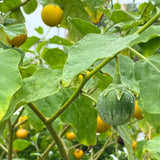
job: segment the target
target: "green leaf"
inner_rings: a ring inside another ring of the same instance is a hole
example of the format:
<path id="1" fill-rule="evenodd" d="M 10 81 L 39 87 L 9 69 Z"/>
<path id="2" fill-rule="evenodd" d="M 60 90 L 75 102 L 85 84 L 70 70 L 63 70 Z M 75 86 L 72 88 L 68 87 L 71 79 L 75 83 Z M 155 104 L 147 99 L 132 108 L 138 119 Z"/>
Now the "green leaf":
<path id="1" fill-rule="evenodd" d="M 119 60 L 120 70 L 121 80 L 123 85 L 127 88 L 133 91 L 138 92 L 139 92 L 139 87 L 137 82 L 135 78 L 134 71 L 134 61 L 130 58 L 126 56 L 122 55 L 119 55 Z M 112 61 L 107 64 L 107 65 L 102 68 L 102 72 L 107 73 L 111 76 L 114 77 L 115 65 L 115 60 L 113 59 Z M 126 69 L 127 67 L 127 71 Z"/>
<path id="2" fill-rule="evenodd" d="M 20 5 L 21 4 L 21 0 L 3 0 L 0 4 L 0 12 L 5 13 L 10 11 L 14 8 Z M 15 19 L 17 19 L 17 22 L 19 22 L 23 23 L 25 21 L 22 13 L 20 9 L 20 8 L 16 10 L 12 13 L 11 13 L 9 17 Z"/>
<path id="3" fill-rule="evenodd" d="M 117 126 L 113 128 L 118 132 L 120 136 L 123 140 L 126 148 L 127 148 L 128 154 L 128 160 L 134 160 L 134 157 L 132 147 L 132 140 L 130 136 L 129 129 L 127 125 L 120 125 L 122 126 Z"/>
<path id="4" fill-rule="evenodd" d="M 160 37 L 160 31 L 159 33 L 160 27 L 160 26 L 156 25 L 151 25 L 153 26 L 148 27 L 146 30 L 141 33 L 137 39 L 134 39 L 136 40 L 132 42 L 134 46 L 135 45 L 138 44 L 143 42 L 143 43 L 147 42 L 152 39 L 156 37 Z"/>
<path id="5" fill-rule="evenodd" d="M 4 27 L 3 28 L 3 29 L 7 35 L 8 35 L 9 39 L 13 39 L 15 37 L 20 35 L 21 34 L 26 34 L 25 27 L 25 25 L 23 24 L 15 24 L 13 25 L 8 26 Z"/>
<path id="6" fill-rule="evenodd" d="M 32 65 L 25 67 L 19 67 L 19 68 L 22 78 L 26 78 L 31 76 L 36 70 L 36 67 Z"/>
<path id="7" fill-rule="evenodd" d="M 43 34 L 43 28 L 39 26 L 40 27 L 34 29 L 40 34 Z"/>
<path id="8" fill-rule="evenodd" d="M 18 70 L 18 66 L 20 59 L 20 55 L 14 50 L 9 49 L 7 50 L 3 50 L 1 47 L 0 50 L 0 60 L 1 58 L 0 65 L 0 69 L 1 67 L 0 74 L 0 110 L 0 121 L 6 112 L 8 108 L 9 103 L 11 99 L 11 97 L 21 86 L 22 81 L 21 78 L 20 74 Z"/>
<path id="9" fill-rule="evenodd" d="M 54 49 L 49 49 L 44 52 L 42 56 L 42 57 L 46 62 L 48 64 L 52 67 L 50 68 L 55 68 L 62 69 L 66 61 L 67 56 L 66 55 L 63 50 L 61 50 L 58 48 L 52 48 Z"/>
<path id="10" fill-rule="evenodd" d="M 90 145 L 95 145 L 96 141 L 96 127 L 97 111 L 93 106 L 91 101 L 87 98 L 82 96 L 79 96 L 62 114 L 61 116 L 61 120 L 65 123 L 71 124 L 77 131 L 76 134 L 76 138 L 81 144 L 89 146 Z M 62 97 L 64 97 L 69 98 L 72 94 L 72 92 L 68 90 L 64 90 L 63 93 Z"/>
<path id="11" fill-rule="evenodd" d="M 27 39 L 24 44 L 21 45 L 21 48 L 25 50 L 28 49 L 29 49 L 40 40 L 38 37 L 34 36 L 30 37 L 27 37 Z"/>
<path id="12" fill-rule="evenodd" d="M 154 55 L 156 50 L 160 48 L 160 37 L 155 37 L 157 38 L 154 38 L 145 43 L 140 43 L 139 46 L 140 46 L 142 50 L 142 54 L 146 57 L 148 57 Z"/>
<path id="13" fill-rule="evenodd" d="M 116 53 L 122 50 L 128 46 L 130 45 L 130 44 L 138 35 L 136 34 L 124 37 L 120 37 L 111 33 L 106 33 L 108 34 L 89 34 L 87 35 L 82 39 L 74 45 L 71 46 L 68 52 L 68 56 L 67 61 L 64 67 L 63 76 L 63 84 L 67 86 L 71 81 L 74 77 L 82 71 L 87 70 L 87 68 L 93 64 L 96 60 L 109 57 L 113 57 Z"/>
<path id="14" fill-rule="evenodd" d="M 117 10 L 113 10 L 111 13 L 110 17 L 107 17 L 115 23 L 115 24 L 118 23 L 122 22 L 131 21 L 135 20 L 135 18 L 131 15 L 125 11 L 124 10 L 116 9 Z"/>
<path id="15" fill-rule="evenodd" d="M 2 132 L 6 123 L 8 119 L 14 112 L 16 108 L 33 101 L 46 97 L 55 93 L 58 89 L 59 82 L 61 78 L 61 71 L 59 70 L 54 70 L 43 68 L 42 68 L 38 70 L 30 77 L 23 79 L 22 83 L 22 87 L 14 94 L 13 98 L 10 103 L 9 107 L 5 115 L 0 123 L 1 128 L 0 133 L 2 136 Z"/>
<path id="16" fill-rule="evenodd" d="M 63 45 L 66 46 L 71 46 L 73 43 L 68 40 L 58 36 L 55 36 L 50 39 L 49 40 L 50 43 Z"/>
<path id="17" fill-rule="evenodd" d="M 93 24 L 87 21 L 77 18 L 68 18 L 69 22 L 71 23 L 73 27 L 75 27 L 76 30 L 83 36 L 87 35 L 85 34 L 94 33 L 98 33 L 96 34 L 101 33 L 101 30 L 98 28 Z"/>
<path id="18" fill-rule="evenodd" d="M 37 7 L 37 1 L 35 0 L 30 0 L 28 3 L 23 6 L 23 9 L 26 14 L 32 14 L 30 13 L 34 12 Z"/>
<path id="19" fill-rule="evenodd" d="M 160 114 L 160 106 L 159 108 L 160 100 L 160 86 L 159 82 L 160 78 L 160 62 L 159 64 L 160 59 L 160 55 L 156 55 L 148 58 L 147 61 L 143 61 L 143 60 L 136 62 L 135 67 L 135 74 L 136 78 L 139 82 L 140 91 L 140 95 L 141 105 L 142 109 L 149 113 L 156 114 Z M 153 64 L 156 68 L 156 69 L 151 66 L 152 65 L 147 62 L 148 61 Z"/>
<path id="20" fill-rule="evenodd" d="M 159 147 L 160 149 L 160 136 L 156 136 L 158 137 L 154 137 L 153 139 L 147 141 L 145 144 L 143 151 L 146 152 L 144 151 L 149 151 L 150 155 L 150 157 L 156 160 L 159 160 L 160 158 L 160 152 Z"/>
<path id="21" fill-rule="evenodd" d="M 29 146 L 33 144 L 32 143 L 31 141 L 28 141 L 20 139 L 17 139 L 13 141 L 13 146 L 14 150 L 15 148 L 19 150 L 20 151 L 24 150 L 25 149 Z"/>
<path id="22" fill-rule="evenodd" d="M 103 14 L 100 10 L 97 9 L 98 7 L 103 6 L 106 1 L 107 0 L 97 0 L 99 1 L 95 0 L 81 0 L 83 3 L 83 5 L 85 9 L 90 16 L 92 20 L 93 23 L 97 24 L 100 20 Z"/>

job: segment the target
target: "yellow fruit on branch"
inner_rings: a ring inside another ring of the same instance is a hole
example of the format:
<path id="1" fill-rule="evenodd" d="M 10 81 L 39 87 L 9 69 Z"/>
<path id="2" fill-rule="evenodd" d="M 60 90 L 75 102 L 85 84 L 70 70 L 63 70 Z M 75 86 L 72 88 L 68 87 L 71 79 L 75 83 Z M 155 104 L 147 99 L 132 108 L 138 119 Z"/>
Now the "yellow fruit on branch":
<path id="1" fill-rule="evenodd" d="M 83 158 L 84 154 L 83 150 L 79 149 L 76 149 L 74 152 L 74 156 L 76 159 L 80 159 Z"/>
<path id="2" fill-rule="evenodd" d="M 137 143 L 137 141 L 133 140 L 132 145 L 132 149 L 135 150 Z"/>
<path id="3" fill-rule="evenodd" d="M 135 108 L 133 116 L 134 117 L 140 120 L 141 119 L 143 119 L 142 113 L 138 105 L 138 101 L 136 101 L 135 104 Z"/>
<path id="4" fill-rule="evenodd" d="M 24 139 L 28 137 L 28 131 L 25 129 L 21 128 L 17 130 L 16 133 L 17 138 Z"/>
<path id="5" fill-rule="evenodd" d="M 61 21 L 63 17 L 63 11 L 59 6 L 51 4 L 50 4 L 46 6 L 42 9 L 41 16 L 42 19 L 45 24 L 51 27 L 56 26 L 61 23 Z"/>
<path id="6" fill-rule="evenodd" d="M 71 141 L 74 139 L 75 139 L 75 133 L 73 132 L 67 132 L 66 134 L 66 138 Z"/>
<path id="7" fill-rule="evenodd" d="M 5 37 L 8 43 L 13 46 L 15 47 L 19 47 L 20 46 L 26 41 L 27 37 L 27 30 L 25 29 L 26 34 L 25 32 L 25 34 L 21 34 L 17 36 L 12 39 L 9 38 L 7 34 L 5 34 Z"/>
<path id="8" fill-rule="evenodd" d="M 98 114 L 97 121 L 97 133 L 102 133 L 107 131 L 110 127 L 110 125 L 106 124 L 100 117 Z"/>

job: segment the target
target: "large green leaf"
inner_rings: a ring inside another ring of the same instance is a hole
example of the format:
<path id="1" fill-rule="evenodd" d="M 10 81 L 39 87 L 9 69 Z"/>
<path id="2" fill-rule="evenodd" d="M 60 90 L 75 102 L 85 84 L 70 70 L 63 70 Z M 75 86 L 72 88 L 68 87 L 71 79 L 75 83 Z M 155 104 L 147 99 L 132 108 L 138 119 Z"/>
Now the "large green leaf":
<path id="1" fill-rule="evenodd" d="M 132 91 L 139 92 L 139 89 L 138 84 L 135 78 L 134 71 L 134 61 L 130 58 L 126 56 L 120 55 L 119 54 L 119 59 L 120 71 L 122 84 L 126 87 L 132 90 Z M 113 59 L 112 61 L 108 63 L 105 67 L 102 68 L 102 70 L 104 73 L 108 73 L 110 76 L 114 77 L 115 65 L 115 60 Z M 127 67 L 127 71 L 126 69 Z"/>
<path id="2" fill-rule="evenodd" d="M 160 149 L 159 151 L 160 145 L 160 136 L 156 136 L 158 137 L 155 137 L 152 139 L 146 142 L 143 149 L 144 153 L 145 151 L 149 151 L 150 155 L 151 158 L 157 160 L 159 160 L 160 158 Z"/>
<path id="3" fill-rule="evenodd" d="M 128 154 L 128 160 L 134 160 L 134 157 L 132 147 L 132 140 L 130 136 L 129 129 L 127 125 L 120 125 L 122 126 L 117 126 L 113 128 L 119 133 L 119 134 L 123 140 L 126 148 L 127 148 Z"/>
<path id="4" fill-rule="evenodd" d="M 35 101 L 44 97 L 46 97 L 55 93 L 58 89 L 59 82 L 61 78 L 61 71 L 59 70 L 52 70 L 44 68 L 41 68 L 32 75 L 31 77 L 23 79 L 22 83 L 22 87 L 15 93 L 7 111 L 5 115 L 0 123 L 1 129 L 0 127 L 1 136 L 5 125 L 9 117 L 14 113 L 15 109 L 16 109 L 22 105 L 30 102 Z"/>
<path id="5" fill-rule="evenodd" d="M 153 64 L 156 68 L 156 69 L 147 62 L 142 60 L 137 62 L 135 65 L 135 72 L 136 78 L 139 82 L 140 92 L 141 105 L 142 109 L 149 113 L 154 114 L 160 114 L 160 106 L 159 108 L 160 100 L 160 62 L 159 64 L 160 59 L 160 55 L 157 55 L 150 57 L 146 60 Z"/>
<path id="6" fill-rule="evenodd" d="M 82 71 L 86 70 L 89 66 L 90 66 L 98 59 L 106 58 L 108 57 L 112 57 L 118 52 L 130 45 L 130 42 L 136 38 L 137 38 L 138 35 L 136 34 L 124 37 L 120 37 L 111 33 L 106 33 L 108 34 L 89 34 L 87 35 L 82 39 L 74 45 L 71 46 L 68 52 L 68 58 L 66 63 L 64 67 L 63 77 L 63 81 L 64 85 L 68 85 L 74 77 L 75 76 Z"/>
<path id="7" fill-rule="evenodd" d="M 97 33 L 97 34 L 101 32 L 101 31 L 98 27 L 91 23 L 87 21 L 77 18 L 68 18 L 69 21 L 82 36 L 85 36 L 86 34 L 93 33 Z"/>
<path id="8" fill-rule="evenodd" d="M 20 59 L 20 55 L 14 50 L 9 49 L 7 50 L 3 50 L 1 47 L 0 52 L 0 72 L 0 108 L 0 119 L 3 117 L 8 108 L 9 103 L 11 99 L 11 97 L 21 86 L 22 81 L 21 78 L 20 74 L 18 70 L 18 66 Z"/>
<path id="9" fill-rule="evenodd" d="M 97 112 L 92 103 L 88 98 L 81 96 L 80 96 L 62 113 L 61 118 L 61 120 L 65 123 L 71 124 L 77 131 L 76 134 L 76 138 L 80 143 L 88 146 L 91 145 L 95 145 L 96 141 L 96 126 Z M 68 90 L 64 90 L 62 94 L 62 97 L 69 98 L 72 94 L 72 92 Z"/>

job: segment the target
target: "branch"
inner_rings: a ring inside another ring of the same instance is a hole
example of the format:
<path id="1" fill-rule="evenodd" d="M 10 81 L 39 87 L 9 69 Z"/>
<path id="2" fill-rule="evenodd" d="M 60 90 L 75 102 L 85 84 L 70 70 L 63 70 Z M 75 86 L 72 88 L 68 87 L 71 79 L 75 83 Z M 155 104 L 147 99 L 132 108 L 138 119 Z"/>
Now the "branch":
<path id="1" fill-rule="evenodd" d="M 99 65 L 88 74 L 83 80 L 75 91 L 72 95 L 62 107 L 50 118 L 47 120 L 47 123 L 52 123 L 61 113 L 65 111 L 68 107 L 76 98 L 79 94 L 79 93 L 88 80 L 97 72 L 109 62 L 118 54 L 118 52 L 115 56 L 107 58 Z"/>

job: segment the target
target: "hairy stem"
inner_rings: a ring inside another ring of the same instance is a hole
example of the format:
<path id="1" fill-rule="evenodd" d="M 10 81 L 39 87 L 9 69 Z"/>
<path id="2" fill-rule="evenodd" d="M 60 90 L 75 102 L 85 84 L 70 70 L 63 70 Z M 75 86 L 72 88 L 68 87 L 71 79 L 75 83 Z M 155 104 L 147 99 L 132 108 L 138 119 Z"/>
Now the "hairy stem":
<path id="1" fill-rule="evenodd" d="M 142 32 L 147 28 L 153 23 L 154 23 L 154 22 L 158 17 L 159 19 L 160 13 L 159 11 L 154 17 L 153 17 L 144 25 L 138 30 L 134 33 L 139 34 Z"/>
<path id="2" fill-rule="evenodd" d="M 95 103 L 97 103 L 97 100 L 92 97 L 89 95 L 85 93 L 82 93 L 82 95 L 88 98 Z"/>
<path id="3" fill-rule="evenodd" d="M 75 91 L 72 95 L 62 107 L 50 118 L 47 120 L 47 123 L 50 123 L 54 121 L 61 113 L 65 111 L 68 107 L 76 98 L 79 94 L 81 90 L 88 80 L 98 71 L 103 67 L 110 61 L 115 57 L 110 57 L 108 58 L 107 58 L 99 65 L 88 74 L 83 80 Z"/>

